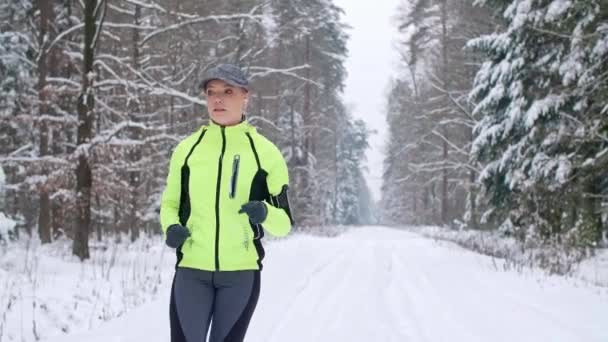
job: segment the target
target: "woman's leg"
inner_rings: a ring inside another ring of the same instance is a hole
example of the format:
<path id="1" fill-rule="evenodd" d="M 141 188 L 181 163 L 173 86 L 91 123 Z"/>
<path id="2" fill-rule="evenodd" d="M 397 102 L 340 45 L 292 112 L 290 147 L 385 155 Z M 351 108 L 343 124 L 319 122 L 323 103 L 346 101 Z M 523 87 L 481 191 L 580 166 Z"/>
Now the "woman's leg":
<path id="1" fill-rule="evenodd" d="M 186 268 L 178 268 L 176 275 L 174 294 L 178 318 L 187 341 L 188 342 L 205 342 L 210 320 L 212 315 L 215 292 L 213 284 L 213 272 L 199 270 Z"/>
<path id="2" fill-rule="evenodd" d="M 209 342 L 239 342 L 243 341 L 251 318 L 256 307 L 260 291 L 260 271 L 247 270 L 249 271 L 232 271 L 216 272 L 215 284 L 216 288 L 216 293 L 214 313 Z"/>

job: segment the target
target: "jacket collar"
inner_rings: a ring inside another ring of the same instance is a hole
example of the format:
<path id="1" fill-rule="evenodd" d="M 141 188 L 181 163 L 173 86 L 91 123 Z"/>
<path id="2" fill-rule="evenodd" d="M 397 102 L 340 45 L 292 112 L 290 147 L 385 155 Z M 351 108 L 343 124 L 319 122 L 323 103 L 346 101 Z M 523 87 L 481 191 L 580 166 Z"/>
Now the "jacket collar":
<path id="1" fill-rule="evenodd" d="M 220 131 L 223 127 L 226 133 L 246 132 L 251 130 L 252 126 L 248 123 L 246 119 L 246 115 L 243 115 L 241 121 L 236 124 L 227 126 L 221 125 L 215 122 L 211 118 L 206 128 L 213 131 L 215 130 Z"/>

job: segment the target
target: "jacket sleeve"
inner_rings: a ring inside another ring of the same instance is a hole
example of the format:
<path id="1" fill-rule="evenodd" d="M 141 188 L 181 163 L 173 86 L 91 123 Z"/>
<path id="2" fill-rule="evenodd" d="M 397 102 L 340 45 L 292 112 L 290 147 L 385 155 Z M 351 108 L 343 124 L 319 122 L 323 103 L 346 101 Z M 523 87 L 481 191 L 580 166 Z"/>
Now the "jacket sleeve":
<path id="1" fill-rule="evenodd" d="M 181 143 L 174 149 L 169 165 L 169 170 L 166 182 L 166 186 L 161 197 L 160 216 L 161 228 L 164 235 L 168 227 L 174 224 L 180 224 L 179 214 L 179 210 L 181 191 L 181 169 L 183 161 L 181 150 Z"/>
<path id="2" fill-rule="evenodd" d="M 272 153 L 270 166 L 268 170 L 267 181 L 268 190 L 270 195 L 269 199 L 265 201 L 268 212 L 266 219 L 262 223 L 263 228 L 273 235 L 278 236 L 284 236 L 288 234 L 292 228 L 293 222 L 288 198 L 289 178 L 287 165 L 281 153 L 275 146 Z"/>

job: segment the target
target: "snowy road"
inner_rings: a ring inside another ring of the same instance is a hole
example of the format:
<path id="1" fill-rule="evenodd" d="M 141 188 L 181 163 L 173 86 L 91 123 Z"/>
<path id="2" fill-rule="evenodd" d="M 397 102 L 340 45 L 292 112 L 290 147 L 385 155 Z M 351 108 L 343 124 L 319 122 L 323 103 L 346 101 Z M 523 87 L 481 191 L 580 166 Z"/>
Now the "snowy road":
<path id="1" fill-rule="evenodd" d="M 298 236 L 268 245 L 262 280 L 262 294 L 248 334 L 247 342 L 376 341 L 415 342 L 454 341 L 478 342 L 497 341 L 608 342 L 608 295 L 606 290 L 579 284 L 560 277 L 546 277 L 537 272 L 518 273 L 511 271 L 497 271 L 491 258 L 472 253 L 449 243 L 437 242 L 410 233 L 379 227 L 368 227 L 355 230 L 338 238 L 321 238 Z M 160 300 L 146 305 L 92 332 L 54 339 L 53 341 L 126 342 L 168 342 L 167 300 Z"/>

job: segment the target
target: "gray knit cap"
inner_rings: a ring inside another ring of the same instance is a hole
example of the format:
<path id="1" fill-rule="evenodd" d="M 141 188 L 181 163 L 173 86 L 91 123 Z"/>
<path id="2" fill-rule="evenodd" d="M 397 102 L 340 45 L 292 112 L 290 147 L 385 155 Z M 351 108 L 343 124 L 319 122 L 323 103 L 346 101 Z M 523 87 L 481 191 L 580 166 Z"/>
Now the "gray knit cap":
<path id="1" fill-rule="evenodd" d="M 208 83 L 213 80 L 221 80 L 226 82 L 232 85 L 237 87 L 241 87 L 248 91 L 248 87 L 249 83 L 246 75 L 238 66 L 231 64 L 220 64 L 206 71 L 202 80 L 199 87 L 201 90 L 205 90 Z"/>

